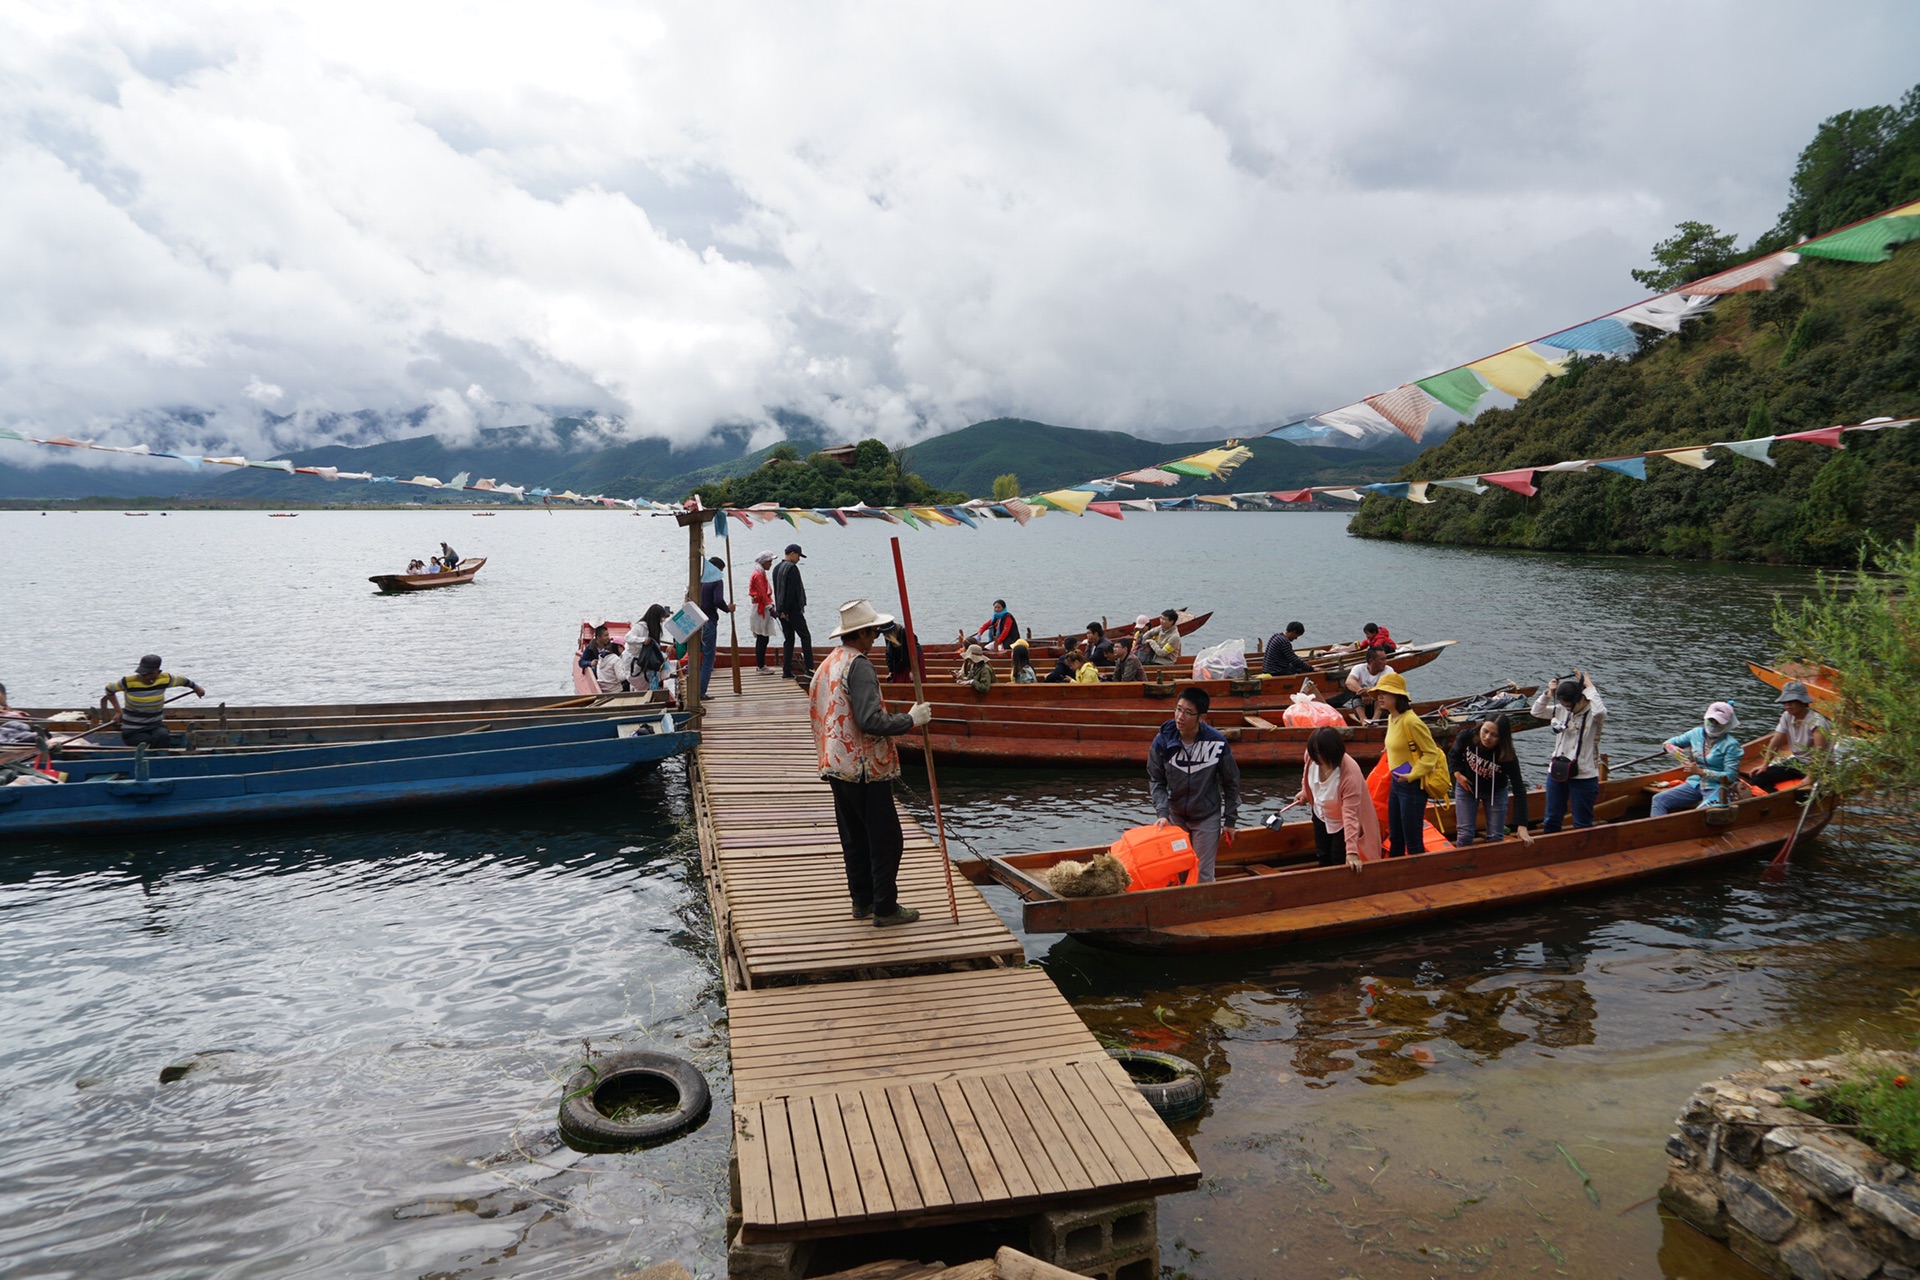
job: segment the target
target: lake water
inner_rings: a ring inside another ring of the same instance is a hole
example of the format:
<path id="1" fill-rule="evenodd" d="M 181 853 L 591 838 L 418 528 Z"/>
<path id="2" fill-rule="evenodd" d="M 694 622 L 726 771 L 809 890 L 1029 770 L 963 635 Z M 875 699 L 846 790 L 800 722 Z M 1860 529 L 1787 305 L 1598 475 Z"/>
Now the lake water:
<path id="1" fill-rule="evenodd" d="M 420 818 L 0 846 L 0 1276 L 603 1276 L 669 1257 L 724 1275 L 725 1124 L 647 1153 L 584 1157 L 554 1147 L 553 1109 L 582 1045 L 668 1048 L 699 1061 L 727 1106 L 724 1008 L 677 762 L 614 795 Z M 1188 1055 L 1211 1077 L 1209 1110 L 1181 1127 L 1207 1175 L 1200 1191 L 1161 1202 L 1163 1261 L 1188 1277 L 1501 1275 L 1748 1276 L 1735 1258 L 1656 1214 L 1664 1135 L 1695 1084 L 1760 1057 L 1830 1051 L 1844 1034 L 1880 1039 L 1920 960 L 1906 857 L 1871 817 L 1854 816 L 1800 854 L 1780 887 L 1746 864 L 1547 907 L 1296 950 L 1174 962 L 1111 956 L 1052 936 L 1024 940 L 1099 1035 Z M 575 626 L 681 597 L 686 536 L 666 519 L 528 509 L 479 519 L 459 512 L 0 514 L 11 557 L 0 593 L 0 676 L 16 705 L 83 705 L 149 650 L 231 703 L 564 693 Z M 1348 539 L 1339 515 L 1165 515 L 904 534 L 916 619 L 929 638 L 976 626 L 998 595 L 1037 633 L 1179 605 L 1216 612 L 1197 640 L 1254 639 L 1297 617 L 1314 643 L 1349 638 L 1371 619 L 1407 639 L 1462 642 L 1409 680 L 1416 697 L 1449 696 L 1587 667 L 1609 700 L 1608 751 L 1620 762 L 1694 722 L 1707 701 L 1733 696 L 1752 731 L 1771 721 L 1770 695 L 1743 666 L 1770 653 L 1769 611 L 1810 586 L 1802 571 L 1396 546 Z M 1141 774 L 946 770 L 940 780 L 954 834 L 983 850 L 1103 841 L 1149 814 Z M 886 526 L 777 527 L 735 533 L 740 589 L 753 552 L 801 541 L 816 637 L 848 596 L 896 606 Z M 445 540 L 490 563 L 470 588 L 383 598 L 366 582 Z M 1294 779 L 1250 775 L 1249 814 L 1275 809 Z M 1547 749 L 1538 732 L 1522 739 L 1532 777 Z M 198 1054 L 196 1070 L 162 1085 L 160 1069 Z M 924 777 L 913 777 L 905 801 L 924 810 Z"/>

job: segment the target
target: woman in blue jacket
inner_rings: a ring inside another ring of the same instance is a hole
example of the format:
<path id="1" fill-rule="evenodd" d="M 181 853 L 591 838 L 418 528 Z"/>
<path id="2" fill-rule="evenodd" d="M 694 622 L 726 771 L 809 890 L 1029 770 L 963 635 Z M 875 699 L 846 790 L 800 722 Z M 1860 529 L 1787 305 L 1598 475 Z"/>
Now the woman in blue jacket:
<path id="1" fill-rule="evenodd" d="M 1684 760 L 1691 777 L 1685 782 L 1660 793 L 1652 802 L 1652 817 L 1698 807 L 1703 803 L 1716 806 L 1732 803 L 1731 786 L 1737 781 L 1743 746 L 1732 731 L 1739 726 L 1733 706 L 1726 702 L 1715 702 L 1704 713 L 1702 726 L 1667 740 L 1665 747 Z"/>

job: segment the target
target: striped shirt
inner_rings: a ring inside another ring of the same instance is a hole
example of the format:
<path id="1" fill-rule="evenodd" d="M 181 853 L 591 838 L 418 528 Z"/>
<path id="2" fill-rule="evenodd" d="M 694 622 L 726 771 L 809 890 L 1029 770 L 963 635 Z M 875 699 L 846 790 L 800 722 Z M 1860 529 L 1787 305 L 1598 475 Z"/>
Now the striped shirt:
<path id="1" fill-rule="evenodd" d="M 192 686 L 194 682 L 183 676 L 162 672 L 147 679 L 137 675 L 124 677 L 108 685 L 106 691 L 121 694 L 123 699 L 122 730 L 143 730 L 161 725 L 166 691 L 170 688 Z"/>

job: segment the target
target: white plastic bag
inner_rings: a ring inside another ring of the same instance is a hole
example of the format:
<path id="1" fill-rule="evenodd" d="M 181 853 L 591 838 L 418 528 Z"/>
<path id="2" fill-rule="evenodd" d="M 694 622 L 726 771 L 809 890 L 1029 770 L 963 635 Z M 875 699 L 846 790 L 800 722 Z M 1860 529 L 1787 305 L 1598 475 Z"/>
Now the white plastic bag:
<path id="1" fill-rule="evenodd" d="M 1193 658 L 1192 675 L 1194 679 L 1244 679 L 1247 675 L 1247 670 L 1244 639 L 1233 639 L 1202 650 Z"/>

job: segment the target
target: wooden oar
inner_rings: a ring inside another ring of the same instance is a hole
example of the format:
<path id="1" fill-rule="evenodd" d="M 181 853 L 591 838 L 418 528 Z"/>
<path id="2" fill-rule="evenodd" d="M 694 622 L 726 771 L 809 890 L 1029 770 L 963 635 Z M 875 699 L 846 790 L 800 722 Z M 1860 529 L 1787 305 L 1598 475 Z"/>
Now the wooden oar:
<path id="1" fill-rule="evenodd" d="M 57 741 L 49 740 L 48 750 L 83 740 L 95 734 L 118 726 L 121 722 L 121 715 L 117 714 L 113 719 L 91 729 L 65 737 Z M 174 697 L 164 699 L 162 706 L 164 707 L 180 701 L 192 694 L 194 690 L 188 689 Z"/>
<path id="2" fill-rule="evenodd" d="M 1651 753 L 1627 762 L 1618 767 L 1622 769 L 1649 762 L 1668 754 L 1668 749 L 1665 745 Z"/>
<path id="3" fill-rule="evenodd" d="M 1817 800 L 1820 784 L 1816 782 L 1809 788 L 1796 829 L 1763 873 L 1763 879 L 1776 881 L 1784 877 L 1791 854 L 1804 827 L 1808 814 Z"/>
<path id="4" fill-rule="evenodd" d="M 730 663 L 733 692 L 738 696 L 742 695 L 741 656 L 737 630 L 737 613 L 729 611 L 729 631 L 732 656 Z M 737 611 L 737 595 L 735 591 L 733 572 L 733 559 L 731 551 L 731 526 L 724 536 L 727 582 L 727 595 Z"/>
<path id="5" fill-rule="evenodd" d="M 951 859 L 949 855 L 942 808 L 939 797 L 929 725 L 922 725 L 923 757 L 927 772 L 941 861 L 944 872 L 951 919 L 956 926 L 959 922 Z M 917 641 L 911 618 L 910 606 L 899 539 L 896 535 L 891 541 L 902 612 L 901 623 L 911 659 L 918 657 L 914 652 Z M 925 702 L 919 661 L 910 661 L 916 702 Z"/>

